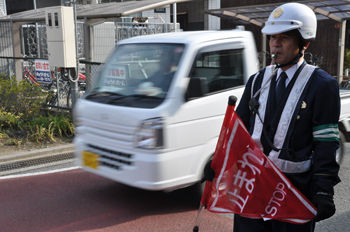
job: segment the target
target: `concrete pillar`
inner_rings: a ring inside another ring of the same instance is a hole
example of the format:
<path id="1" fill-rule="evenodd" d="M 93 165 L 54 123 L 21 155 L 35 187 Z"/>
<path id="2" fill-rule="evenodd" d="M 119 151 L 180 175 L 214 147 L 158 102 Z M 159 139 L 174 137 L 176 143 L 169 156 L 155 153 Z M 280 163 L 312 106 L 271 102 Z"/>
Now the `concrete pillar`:
<path id="1" fill-rule="evenodd" d="M 20 30 L 21 32 L 21 27 L 23 24 L 24 23 L 15 22 L 11 22 L 12 26 L 12 38 L 13 52 L 13 56 L 16 57 L 22 57 L 21 50 L 21 35 Z M 20 59 L 16 59 L 15 62 L 15 70 L 16 80 L 19 81 L 23 79 L 23 67 L 22 62 L 24 61 Z"/>
<path id="2" fill-rule="evenodd" d="M 177 21 L 177 3 L 173 3 L 173 18 L 174 30 L 176 33 L 177 29 L 176 25 Z"/>
<path id="3" fill-rule="evenodd" d="M 343 80 L 344 59 L 345 47 L 345 40 L 346 24 L 346 20 L 343 20 L 340 24 L 339 38 L 338 51 L 338 69 L 337 71 L 338 81 L 340 84 Z"/>
<path id="4" fill-rule="evenodd" d="M 84 44 L 85 60 L 90 61 L 91 61 L 92 57 L 92 51 L 93 49 L 91 45 L 94 37 L 93 32 L 93 26 L 90 25 L 94 22 L 89 21 L 91 20 L 85 19 L 84 22 L 84 40 L 85 44 Z M 92 73 L 91 65 L 87 65 L 86 63 L 85 68 L 86 73 L 87 77 L 86 84 L 86 89 L 89 90 L 91 86 L 92 82 L 92 78 L 91 71 Z"/>
<path id="5" fill-rule="evenodd" d="M 83 29 L 84 35 L 84 54 L 85 60 L 91 61 L 90 45 L 91 44 L 90 41 L 91 41 L 90 36 L 90 26 L 89 22 L 87 18 L 85 18 L 84 21 L 84 31 Z"/>
<path id="6" fill-rule="evenodd" d="M 220 30 L 221 28 L 220 21 L 220 17 L 215 16 L 207 14 L 204 14 L 204 29 L 207 30 Z M 220 9 L 221 3 L 220 5 L 220 0 L 204 0 L 204 10 L 216 9 Z"/>

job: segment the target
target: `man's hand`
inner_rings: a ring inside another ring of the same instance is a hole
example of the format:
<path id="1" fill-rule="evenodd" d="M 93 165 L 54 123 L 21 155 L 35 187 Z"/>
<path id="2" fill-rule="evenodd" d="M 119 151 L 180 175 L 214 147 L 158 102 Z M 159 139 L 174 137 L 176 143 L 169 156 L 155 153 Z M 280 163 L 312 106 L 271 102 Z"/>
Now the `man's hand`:
<path id="1" fill-rule="evenodd" d="M 314 203 L 317 209 L 317 214 L 315 218 L 315 220 L 316 222 L 329 218 L 335 214 L 336 208 L 335 210 L 335 205 L 333 199 L 333 195 L 325 193 L 319 192 L 321 193 L 316 193 L 316 194 L 313 199 L 313 203 Z"/>
<path id="2" fill-rule="evenodd" d="M 203 176 L 202 182 L 207 181 L 211 181 L 213 180 L 215 176 L 215 172 L 214 171 L 211 167 L 211 161 L 213 160 L 211 160 L 205 165 L 204 172 L 204 178 Z"/>

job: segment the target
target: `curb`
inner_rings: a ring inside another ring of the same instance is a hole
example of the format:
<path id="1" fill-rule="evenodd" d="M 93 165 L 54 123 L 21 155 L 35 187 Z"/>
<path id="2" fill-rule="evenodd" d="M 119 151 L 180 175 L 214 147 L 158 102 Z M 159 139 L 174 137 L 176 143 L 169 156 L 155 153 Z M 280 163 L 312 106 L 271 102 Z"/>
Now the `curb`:
<path id="1" fill-rule="evenodd" d="M 43 157 L 52 156 L 62 153 L 70 153 L 74 152 L 74 148 L 75 148 L 74 144 L 69 144 L 65 145 L 61 145 L 53 147 L 41 149 L 33 150 L 33 151 L 17 153 L 3 156 L 0 157 L 0 163 L 4 163 L 17 161 L 22 160 L 39 158 Z"/>
<path id="2" fill-rule="evenodd" d="M 65 165 L 74 162 L 74 148 L 75 148 L 74 144 L 68 144 L 66 145 L 61 145 L 53 147 L 35 150 L 27 152 L 12 154 L 0 157 L 0 177 L 5 176 L 28 172 L 42 168 L 46 168 L 53 167 L 59 165 Z"/>

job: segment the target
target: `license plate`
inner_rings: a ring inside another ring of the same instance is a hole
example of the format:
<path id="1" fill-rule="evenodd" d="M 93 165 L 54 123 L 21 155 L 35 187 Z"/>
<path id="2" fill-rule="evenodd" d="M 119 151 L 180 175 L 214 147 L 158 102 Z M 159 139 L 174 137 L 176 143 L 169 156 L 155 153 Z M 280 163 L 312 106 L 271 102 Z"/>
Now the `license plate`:
<path id="1" fill-rule="evenodd" d="M 94 169 L 98 169 L 99 161 L 98 162 L 99 156 L 100 155 L 87 151 L 83 151 L 82 156 L 83 165 L 90 168 Z"/>

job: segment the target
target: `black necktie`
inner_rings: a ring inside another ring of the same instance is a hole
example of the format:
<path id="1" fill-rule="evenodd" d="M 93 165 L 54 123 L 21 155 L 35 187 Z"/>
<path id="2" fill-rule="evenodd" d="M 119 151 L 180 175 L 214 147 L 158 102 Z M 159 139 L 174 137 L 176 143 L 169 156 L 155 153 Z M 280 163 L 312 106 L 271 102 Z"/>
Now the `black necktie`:
<path id="1" fill-rule="evenodd" d="M 286 89 L 286 80 L 288 77 L 286 73 L 284 72 L 282 72 L 279 77 L 279 79 L 277 83 L 276 90 L 275 88 L 276 92 L 276 102 L 278 106 L 280 102 Z"/>

